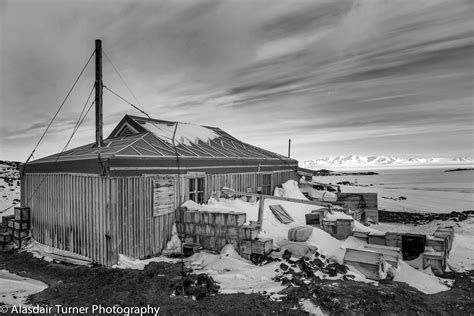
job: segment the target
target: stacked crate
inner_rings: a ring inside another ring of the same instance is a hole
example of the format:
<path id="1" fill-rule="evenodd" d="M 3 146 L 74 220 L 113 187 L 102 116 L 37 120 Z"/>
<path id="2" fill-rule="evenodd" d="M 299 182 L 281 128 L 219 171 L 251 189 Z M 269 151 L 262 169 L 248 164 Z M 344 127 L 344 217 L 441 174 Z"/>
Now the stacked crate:
<path id="1" fill-rule="evenodd" d="M 344 219 L 340 218 L 336 220 L 336 227 L 337 233 L 335 237 L 338 239 L 345 239 L 350 236 L 352 235 L 354 227 L 354 220 L 352 219 Z"/>
<path id="2" fill-rule="evenodd" d="M 433 235 L 438 238 L 445 239 L 446 239 L 447 246 L 447 250 L 446 253 L 449 254 L 450 250 L 451 250 L 454 237 L 454 229 L 451 227 L 438 227 Z"/>
<path id="3" fill-rule="evenodd" d="M 2 223 L 0 229 L 0 245 L 2 248 L 11 243 L 12 241 L 12 236 L 8 230 L 8 224 L 10 220 L 14 220 L 14 215 L 9 215 L 7 216 L 3 216 L 2 219 Z"/>
<path id="4" fill-rule="evenodd" d="M 12 236 L 12 240 L 16 247 L 20 248 L 24 245 L 29 234 L 30 224 L 30 207 L 14 207 L 14 218 L 8 222 L 8 229 Z"/>
<path id="5" fill-rule="evenodd" d="M 237 251 L 239 248 L 239 227 L 245 223 L 246 219 L 246 213 L 240 213 L 211 212 L 201 211 L 192 211 L 184 209 L 183 215 L 183 223 L 180 224 L 180 231 L 184 236 L 185 243 L 198 243 L 202 245 L 204 249 L 219 251 L 227 244 L 232 244 Z"/>
<path id="6" fill-rule="evenodd" d="M 12 242 L 14 243 L 16 247 L 21 248 L 25 241 L 29 237 L 30 221 L 30 209 L 27 207 L 14 207 L 14 215 L 10 216 L 2 216 L 2 230 L 6 228 L 6 231 L 0 234 L 0 243 L 2 247 Z"/>

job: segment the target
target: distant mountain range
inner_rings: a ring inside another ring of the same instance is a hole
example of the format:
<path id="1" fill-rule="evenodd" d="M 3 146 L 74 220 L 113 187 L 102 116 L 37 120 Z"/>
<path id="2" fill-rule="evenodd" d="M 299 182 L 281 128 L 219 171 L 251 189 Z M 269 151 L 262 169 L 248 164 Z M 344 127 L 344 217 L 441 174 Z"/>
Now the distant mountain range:
<path id="1" fill-rule="evenodd" d="M 348 156 L 344 156 L 320 158 L 314 160 L 300 161 L 299 165 L 304 168 L 316 170 L 323 168 L 328 169 L 365 169 L 414 168 L 451 166 L 464 165 L 462 166 L 470 165 L 470 166 L 474 165 L 474 158 L 464 158 L 460 157 L 456 158 L 407 158 L 407 159 L 390 156 L 361 156 L 352 155 Z"/>

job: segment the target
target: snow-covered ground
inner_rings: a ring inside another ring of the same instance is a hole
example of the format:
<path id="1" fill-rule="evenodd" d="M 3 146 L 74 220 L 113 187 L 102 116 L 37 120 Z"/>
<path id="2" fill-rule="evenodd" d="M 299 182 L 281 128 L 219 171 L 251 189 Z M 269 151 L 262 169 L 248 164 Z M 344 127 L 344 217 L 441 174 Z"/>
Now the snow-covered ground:
<path id="1" fill-rule="evenodd" d="M 251 292 L 277 292 L 285 287 L 273 279 L 281 273 L 279 269 L 280 262 L 273 262 L 263 266 L 257 266 L 240 257 L 231 245 L 227 245 L 220 254 L 213 254 L 205 252 L 200 252 L 186 259 L 187 264 L 195 268 L 197 273 L 207 272 L 220 284 L 222 293 Z M 272 238 L 277 246 L 288 239 L 288 230 L 292 227 L 305 225 L 305 214 L 319 207 L 290 202 L 274 200 L 269 200 L 265 202 L 263 226 L 259 237 Z M 337 240 L 327 233 L 320 229 L 314 228 L 311 235 L 306 243 L 308 246 L 317 247 L 318 252 L 333 261 L 342 263 L 346 248 L 362 249 L 365 245 L 364 241 L 351 237 L 344 240 Z M 428 271 L 423 272 L 415 269 L 401 262 L 398 269 L 391 269 L 396 280 L 405 282 L 425 293 L 430 294 L 448 290 L 449 286 L 445 284 L 446 280 L 436 277 Z M 256 220 L 258 212 L 258 203 L 245 202 L 239 199 L 232 200 L 226 199 L 210 200 L 209 205 L 198 205 L 192 202 L 184 203 L 189 209 L 212 211 L 243 212 L 247 213 L 247 220 Z M 290 181 L 284 184 L 282 189 L 277 189 L 275 195 L 286 197 L 304 199 L 295 181 Z M 273 204 L 281 204 L 296 221 L 289 224 L 283 224 L 277 220 L 269 208 Z M 356 221 L 355 230 L 372 231 L 382 230 L 383 226 L 367 227 Z M 351 268 L 349 274 L 353 275 L 356 281 L 371 282 L 356 270 Z M 318 277 L 332 279 L 342 278 L 342 274 L 332 278 L 318 271 Z M 344 213 L 335 211 L 330 218 L 347 217 Z M 465 266 L 470 264 L 472 260 L 466 257 L 462 261 Z M 137 260 L 137 268 L 142 268 Z"/>
<path id="2" fill-rule="evenodd" d="M 40 292 L 47 288 L 46 284 L 40 281 L 19 276 L 11 273 L 6 270 L 0 270 L 0 302 L 10 306 L 16 305 L 17 306 L 21 305 L 25 305 L 25 301 L 28 296 L 38 292 Z"/>
<path id="3" fill-rule="evenodd" d="M 379 210 L 410 212 L 423 212 L 446 213 L 454 211 L 474 210 L 474 195 L 471 193 L 466 193 L 447 191 L 415 190 L 405 189 L 390 189 L 373 186 L 368 187 L 362 186 L 341 186 L 341 191 L 345 193 L 377 193 L 378 197 L 378 206 Z M 406 197 L 406 200 L 396 200 L 401 196 Z"/>
<path id="4" fill-rule="evenodd" d="M 20 196 L 19 173 L 17 163 L 13 162 L 4 161 L 0 161 L 0 216 L 5 215 L 13 215 L 13 205 L 19 205 L 20 200 Z M 8 207 L 9 209 L 2 213 L 3 210 L 7 209 Z"/>

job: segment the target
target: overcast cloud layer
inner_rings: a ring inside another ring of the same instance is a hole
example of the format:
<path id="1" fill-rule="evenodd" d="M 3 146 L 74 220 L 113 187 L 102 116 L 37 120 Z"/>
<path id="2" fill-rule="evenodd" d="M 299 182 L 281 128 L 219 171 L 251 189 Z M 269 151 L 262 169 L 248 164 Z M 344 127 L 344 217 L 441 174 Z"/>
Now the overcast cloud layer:
<path id="1" fill-rule="evenodd" d="M 104 62 L 104 84 L 145 109 L 154 118 L 218 126 L 241 140 L 286 155 L 288 138 L 292 138 L 292 156 L 301 160 L 340 155 L 393 155 L 403 157 L 440 157 L 473 156 L 474 87 L 474 6 L 471 0 L 317 1 L 255 0 L 242 1 L 104 1 L 2 0 L 0 4 L 0 80 L 0 159 L 25 160 L 93 50 L 96 37 L 102 39 L 105 52 L 124 77 L 137 99 L 125 87 L 105 57 Z M 81 81 L 37 152 L 35 158 L 61 151 L 68 138 L 93 84 L 93 65 L 90 65 Z M 106 91 L 104 95 L 105 134 L 109 133 L 124 114 L 142 115 Z M 95 141 L 92 110 L 70 147 Z"/>

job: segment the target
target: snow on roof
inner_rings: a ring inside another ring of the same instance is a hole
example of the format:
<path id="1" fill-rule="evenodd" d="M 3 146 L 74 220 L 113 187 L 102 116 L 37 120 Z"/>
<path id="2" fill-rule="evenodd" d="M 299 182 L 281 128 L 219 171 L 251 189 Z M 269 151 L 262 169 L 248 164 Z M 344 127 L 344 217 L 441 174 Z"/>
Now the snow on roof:
<path id="1" fill-rule="evenodd" d="M 177 122 L 171 125 L 169 123 L 153 121 L 136 121 L 139 123 L 146 129 L 151 132 L 157 137 L 165 140 L 172 143 L 173 135 L 176 128 L 175 141 L 176 144 L 191 145 L 192 143 L 197 144 L 199 140 L 207 142 L 216 138 L 220 136 L 210 128 L 194 124 L 188 123 L 183 123 Z"/>

